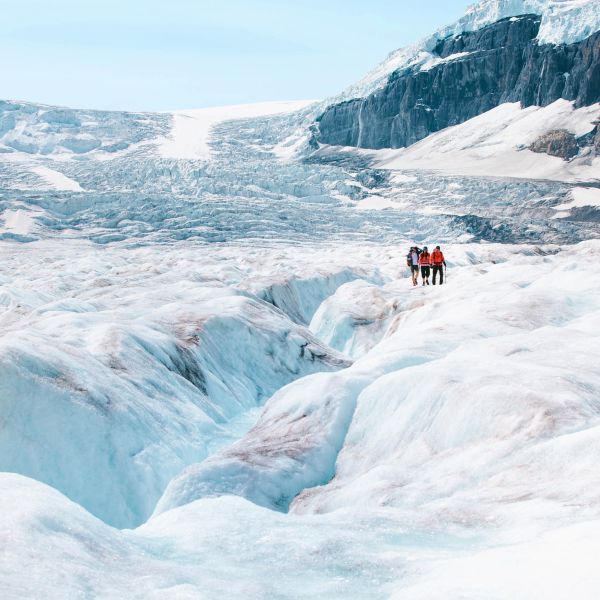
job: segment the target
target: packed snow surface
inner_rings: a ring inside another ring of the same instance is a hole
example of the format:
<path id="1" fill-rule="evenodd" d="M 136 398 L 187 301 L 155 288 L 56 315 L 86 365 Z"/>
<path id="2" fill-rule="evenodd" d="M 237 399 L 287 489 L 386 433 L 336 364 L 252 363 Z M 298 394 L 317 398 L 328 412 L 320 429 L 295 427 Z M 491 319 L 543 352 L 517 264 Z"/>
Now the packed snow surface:
<path id="1" fill-rule="evenodd" d="M 556 210 L 562 211 L 569 210 L 573 208 L 590 207 L 600 207 L 600 188 L 576 187 L 572 189 L 571 194 L 573 199 L 569 202 L 555 207 Z"/>
<path id="2" fill-rule="evenodd" d="M 79 192 L 83 190 L 77 182 L 57 171 L 44 166 L 32 167 L 32 172 L 40 176 L 48 182 L 48 183 L 53 189 L 61 191 L 72 191 Z"/>

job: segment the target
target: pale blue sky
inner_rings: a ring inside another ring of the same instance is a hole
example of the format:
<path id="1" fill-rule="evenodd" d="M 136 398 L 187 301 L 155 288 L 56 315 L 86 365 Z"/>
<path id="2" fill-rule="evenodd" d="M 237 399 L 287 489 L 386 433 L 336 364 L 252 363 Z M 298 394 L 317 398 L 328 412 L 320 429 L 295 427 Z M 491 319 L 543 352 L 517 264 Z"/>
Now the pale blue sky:
<path id="1" fill-rule="evenodd" d="M 359 79 L 392 50 L 412 42 L 461 17 L 470 0 L 295 0 L 219 0 L 215 2 L 182 0 L 4 0 L 0 22 L 0 98 L 20 99 L 78 107 L 139 110 L 162 110 L 264 101 L 325 98 Z"/>

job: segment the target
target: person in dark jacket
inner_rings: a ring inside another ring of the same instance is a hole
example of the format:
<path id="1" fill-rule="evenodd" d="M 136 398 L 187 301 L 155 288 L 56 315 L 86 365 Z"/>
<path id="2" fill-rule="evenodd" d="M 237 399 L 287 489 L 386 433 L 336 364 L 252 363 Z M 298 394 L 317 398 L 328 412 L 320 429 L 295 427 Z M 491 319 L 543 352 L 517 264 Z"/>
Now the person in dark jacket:
<path id="1" fill-rule="evenodd" d="M 419 264 L 419 256 L 421 252 L 417 246 L 411 247 L 407 256 L 407 266 L 411 269 L 412 281 L 414 287 L 418 284 Z"/>

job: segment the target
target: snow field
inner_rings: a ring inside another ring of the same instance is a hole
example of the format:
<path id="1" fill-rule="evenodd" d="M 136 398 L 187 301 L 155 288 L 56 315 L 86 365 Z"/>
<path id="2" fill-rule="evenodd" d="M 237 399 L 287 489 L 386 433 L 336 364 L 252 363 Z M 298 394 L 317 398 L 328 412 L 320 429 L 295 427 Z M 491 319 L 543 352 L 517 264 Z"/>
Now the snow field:
<path id="1" fill-rule="evenodd" d="M 157 151 L 162 158 L 208 160 L 211 152 L 209 143 L 212 129 L 216 124 L 230 120 L 248 119 L 262 116 L 293 112 L 303 109 L 315 101 L 301 101 L 271 102 L 210 108 L 172 112 L 173 124 L 171 132 L 160 144 Z"/>
<path id="2" fill-rule="evenodd" d="M 83 189 L 77 182 L 57 171 L 44 166 L 38 166 L 31 169 L 32 172 L 42 177 L 51 187 L 51 189 L 58 190 L 63 190 L 77 192 L 83 191 Z"/>
<path id="3" fill-rule="evenodd" d="M 571 192 L 572 200 L 569 202 L 555 207 L 555 210 L 560 211 L 568 211 L 574 208 L 589 207 L 600 207 L 600 188 L 576 187 Z"/>
<path id="4" fill-rule="evenodd" d="M 423 169 L 470 176 L 508 177 L 552 180 L 571 182 L 600 180 L 600 157 L 583 156 L 567 162 L 560 158 L 532 152 L 527 147 L 545 133 L 558 129 L 565 129 L 580 137 L 593 130 L 596 122 L 600 116 L 600 104 L 574 110 L 573 103 L 563 100 L 559 100 L 548 106 L 522 109 L 519 103 L 501 105 L 462 124 L 444 129 L 407 148 L 396 150 L 360 151 L 374 157 L 377 167 L 387 169 Z"/>

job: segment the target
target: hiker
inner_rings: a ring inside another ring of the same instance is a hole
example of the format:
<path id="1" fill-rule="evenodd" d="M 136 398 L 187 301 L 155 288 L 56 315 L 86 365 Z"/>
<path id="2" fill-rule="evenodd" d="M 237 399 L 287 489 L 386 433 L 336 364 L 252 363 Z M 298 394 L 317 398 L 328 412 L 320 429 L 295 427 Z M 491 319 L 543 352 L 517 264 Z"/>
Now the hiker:
<path id="1" fill-rule="evenodd" d="M 433 285 L 436 285 L 436 276 L 438 272 L 440 276 L 440 285 L 443 285 L 444 277 L 444 270 L 443 270 L 446 265 L 445 259 L 440 247 L 441 246 L 436 246 L 435 250 L 431 254 L 431 263 L 433 271 Z"/>
<path id="2" fill-rule="evenodd" d="M 419 263 L 421 270 L 422 282 L 422 286 L 429 285 L 430 270 L 431 262 L 431 256 L 429 252 L 427 247 L 425 246 L 419 257 Z"/>
<path id="3" fill-rule="evenodd" d="M 412 280 L 413 286 L 418 286 L 419 263 L 419 259 L 420 251 L 417 246 L 412 246 L 407 256 L 407 265 L 411 270 Z"/>

